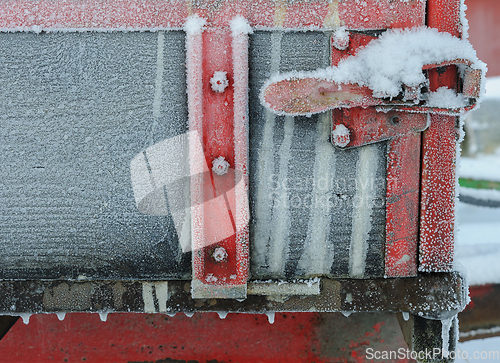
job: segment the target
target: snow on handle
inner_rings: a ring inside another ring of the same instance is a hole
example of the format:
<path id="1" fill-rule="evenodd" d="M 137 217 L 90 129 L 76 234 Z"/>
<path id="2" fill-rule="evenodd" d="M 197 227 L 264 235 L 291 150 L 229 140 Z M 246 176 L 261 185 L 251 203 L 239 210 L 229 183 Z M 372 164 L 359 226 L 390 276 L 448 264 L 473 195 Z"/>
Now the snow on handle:
<path id="1" fill-rule="evenodd" d="M 308 115 L 339 107 L 377 106 L 383 102 L 379 99 L 397 97 L 404 86 L 410 89 L 424 87 L 428 82 L 421 70 L 456 62 L 461 67 L 472 70 L 466 73 L 469 86 L 465 96 L 476 97 L 483 93 L 486 65 L 477 59 L 475 51 L 467 40 L 463 40 L 427 27 L 421 27 L 405 30 L 397 29 L 389 30 L 377 39 L 372 41 L 354 55 L 342 60 L 338 65 L 310 72 L 299 72 L 295 71 L 272 76 L 261 89 L 261 103 L 275 113 L 282 115 Z M 465 106 L 465 98 L 450 91 L 441 88 L 429 94 L 428 106 L 453 109 Z"/>

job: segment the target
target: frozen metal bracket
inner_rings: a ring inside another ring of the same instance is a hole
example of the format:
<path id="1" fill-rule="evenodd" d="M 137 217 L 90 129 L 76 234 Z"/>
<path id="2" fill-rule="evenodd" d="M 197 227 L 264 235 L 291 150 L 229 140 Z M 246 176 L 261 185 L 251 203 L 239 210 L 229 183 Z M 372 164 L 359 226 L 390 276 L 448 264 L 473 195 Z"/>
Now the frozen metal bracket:
<path id="1" fill-rule="evenodd" d="M 0 315 L 18 315 L 29 313 L 84 312 L 135 312 L 156 313 L 233 312 L 238 313 L 295 312 L 398 312 L 402 311 L 421 316 L 428 316 L 431 311 L 437 319 L 441 313 L 458 312 L 462 310 L 466 302 L 465 280 L 458 272 L 426 274 L 403 279 L 397 278 L 358 279 L 333 279 L 323 278 L 316 284 L 320 289 L 319 294 L 304 295 L 299 290 L 297 295 L 254 295 L 249 293 L 246 299 L 192 299 L 191 294 L 191 281 L 64 281 L 60 280 L 48 281 L 0 281 Z M 249 287 L 253 293 L 258 292 L 255 284 L 262 284 L 249 281 Z"/>

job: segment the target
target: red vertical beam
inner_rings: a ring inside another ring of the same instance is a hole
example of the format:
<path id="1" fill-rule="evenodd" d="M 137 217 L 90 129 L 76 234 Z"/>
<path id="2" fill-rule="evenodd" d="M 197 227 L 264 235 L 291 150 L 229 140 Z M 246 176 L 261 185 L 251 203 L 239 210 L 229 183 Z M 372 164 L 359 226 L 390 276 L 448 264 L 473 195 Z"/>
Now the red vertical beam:
<path id="1" fill-rule="evenodd" d="M 193 202 L 192 223 L 193 271 L 192 295 L 196 298 L 246 298 L 246 281 L 248 277 L 248 223 L 249 219 L 248 204 L 247 160 L 248 146 L 247 92 L 248 76 L 248 32 L 252 30 L 243 18 L 237 17 L 233 19 L 226 19 L 223 27 L 204 30 L 200 29 L 195 37 L 188 33 L 197 26 L 186 26 L 188 32 L 187 49 L 188 83 L 193 81 L 197 86 L 189 85 L 188 92 L 190 130 L 196 135 L 201 135 L 202 153 L 195 147 L 190 151 L 191 164 L 196 166 L 200 161 L 206 165 L 203 175 L 192 174 L 196 171 L 200 173 L 200 166 L 192 170 L 191 193 Z M 212 170 L 215 159 L 223 159 L 228 168 L 222 175 Z M 199 23 L 200 19 L 193 17 L 189 21 Z"/>
<path id="2" fill-rule="evenodd" d="M 408 135 L 395 138 L 388 143 L 387 178 L 386 209 L 386 243 L 385 266 L 385 275 L 389 277 L 402 277 L 415 276 L 417 272 L 417 247 L 419 210 L 420 160 L 421 137 L 419 133 L 413 133 Z"/>
<path id="3" fill-rule="evenodd" d="M 453 266 L 455 215 L 456 160 L 457 118 L 453 116 L 435 115 L 430 115 L 430 126 L 423 134 L 422 161 L 421 210 L 419 258 L 420 262 L 419 270 L 426 272 L 439 272 L 452 270 Z M 461 29 L 460 21 L 460 0 L 430 0 L 428 4 L 427 25 L 458 37 Z M 442 86 L 457 90 L 458 80 L 456 67 L 449 67 L 445 70 L 441 69 L 429 70 L 430 90 L 434 91 Z"/>

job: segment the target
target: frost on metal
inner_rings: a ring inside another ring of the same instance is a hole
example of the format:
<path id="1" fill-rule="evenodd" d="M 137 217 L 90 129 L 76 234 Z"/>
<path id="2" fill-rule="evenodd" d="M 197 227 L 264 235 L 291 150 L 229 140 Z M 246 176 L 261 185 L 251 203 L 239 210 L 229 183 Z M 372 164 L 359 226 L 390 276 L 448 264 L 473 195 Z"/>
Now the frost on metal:
<path id="1" fill-rule="evenodd" d="M 422 87 L 428 84 L 422 71 L 426 65 L 436 65 L 457 60 L 466 60 L 471 63 L 470 68 L 482 70 L 483 77 L 486 69 L 485 64 L 477 59 L 475 51 L 469 42 L 427 27 L 420 27 L 408 29 L 390 29 L 377 39 L 372 41 L 354 55 L 342 60 L 338 65 L 309 72 L 300 72 L 295 70 L 282 74 L 273 76 L 262 86 L 261 101 L 266 107 L 279 114 L 289 114 L 286 112 L 277 110 L 264 99 L 264 93 L 270 85 L 286 80 L 291 81 L 303 79 L 315 79 L 328 81 L 339 85 L 339 91 L 351 84 L 370 89 L 374 98 L 394 98 L 400 94 L 404 86 L 409 89 Z M 453 107 L 458 103 L 456 99 L 440 95 L 433 95 L 432 101 L 440 106 Z"/>
<path id="2" fill-rule="evenodd" d="M 211 88 L 214 92 L 223 93 L 226 88 L 229 84 L 229 82 L 227 78 L 227 72 L 223 71 L 216 71 L 213 76 L 210 80 Z"/>

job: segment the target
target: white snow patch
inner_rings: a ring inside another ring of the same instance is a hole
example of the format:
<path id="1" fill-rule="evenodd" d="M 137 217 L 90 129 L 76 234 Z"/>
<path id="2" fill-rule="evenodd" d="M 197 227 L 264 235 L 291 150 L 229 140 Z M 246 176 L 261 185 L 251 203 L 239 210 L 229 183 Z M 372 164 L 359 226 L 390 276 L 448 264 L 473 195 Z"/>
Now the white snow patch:
<path id="1" fill-rule="evenodd" d="M 194 35 L 203 33 L 205 22 L 206 24 L 206 20 L 196 15 L 187 18 L 186 22 L 184 26 L 184 30 L 190 35 Z"/>
<path id="2" fill-rule="evenodd" d="M 189 318 L 191 318 L 194 314 L 194 312 L 184 312 L 185 315 Z"/>
<path id="3" fill-rule="evenodd" d="M 496 209 L 471 205 L 463 203 L 458 203 L 457 212 L 459 219 L 459 231 L 457 235 L 457 239 L 455 256 L 456 264 L 462 264 L 468 272 L 468 283 L 470 286 L 487 284 L 492 283 L 500 283 L 500 265 L 498 262 L 500 259 L 500 222 L 500 207 Z"/>
<path id="4" fill-rule="evenodd" d="M 427 105 L 431 107 L 448 108 L 460 108 L 466 106 L 466 98 L 462 95 L 457 93 L 453 90 L 446 87 L 440 87 L 434 92 L 430 92 L 428 98 Z"/>
<path id="5" fill-rule="evenodd" d="M 492 99 L 496 99 L 500 98 L 500 76 L 495 76 L 497 77 L 488 77 L 486 78 L 485 91 L 484 97 L 487 98 Z"/>
<path id="6" fill-rule="evenodd" d="M 405 321 L 408 321 L 409 319 L 409 313 L 407 312 L 402 312 L 402 316 Z"/>
<path id="7" fill-rule="evenodd" d="M 342 315 L 346 317 L 347 319 L 352 313 L 352 311 L 341 311 Z"/>
<path id="8" fill-rule="evenodd" d="M 460 171 L 459 173 L 461 178 L 468 178 L 476 180 L 484 180 L 500 182 L 500 155 L 482 155 L 477 158 L 461 157 L 460 167 Z"/>
<path id="9" fill-rule="evenodd" d="M 235 36 L 241 34 L 250 34 L 254 32 L 246 19 L 240 16 L 236 16 L 231 22 L 230 27 L 231 27 L 232 35 Z"/>

